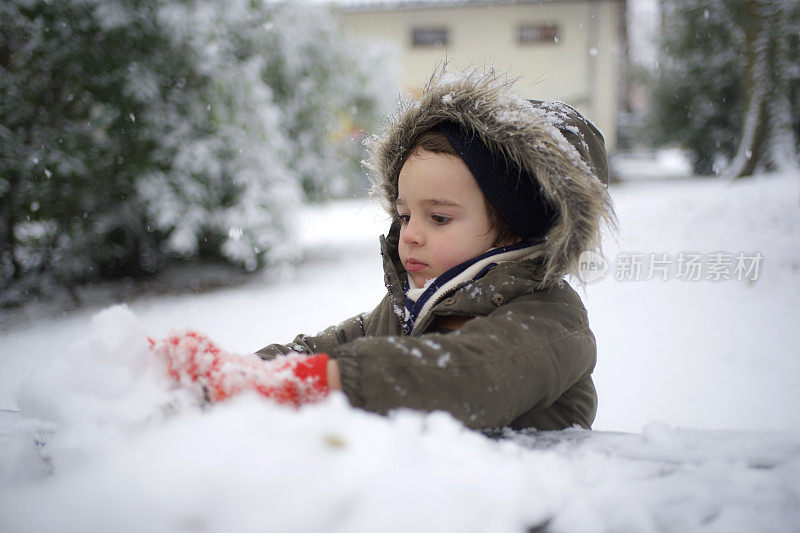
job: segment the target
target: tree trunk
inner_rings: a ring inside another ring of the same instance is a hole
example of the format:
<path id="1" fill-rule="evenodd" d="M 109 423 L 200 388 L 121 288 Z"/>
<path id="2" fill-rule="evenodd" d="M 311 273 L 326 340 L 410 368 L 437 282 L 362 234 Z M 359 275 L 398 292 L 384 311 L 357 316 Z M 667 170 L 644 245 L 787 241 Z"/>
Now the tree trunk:
<path id="1" fill-rule="evenodd" d="M 618 92 L 617 97 L 619 105 L 619 109 L 623 112 L 628 113 L 632 111 L 631 100 L 632 102 L 631 74 L 630 45 L 628 31 L 628 4 L 627 0 L 621 0 L 618 4 L 618 37 L 620 44 L 618 52 L 618 60 L 622 70 L 623 74 L 622 78 L 618 86 Z"/>
<path id="2" fill-rule="evenodd" d="M 726 178 L 735 179 L 751 176 L 759 169 L 769 170 L 797 168 L 794 137 L 791 127 L 791 107 L 789 99 L 789 88 L 786 75 L 787 51 L 785 40 L 785 14 L 782 2 L 771 0 L 746 0 L 744 7 L 746 30 L 745 114 L 740 143 L 735 156 L 726 172 Z"/>
<path id="3" fill-rule="evenodd" d="M 745 38 L 746 67 L 745 78 L 745 108 L 744 121 L 741 138 L 737 152 L 725 175 L 732 179 L 752 175 L 763 154 L 763 147 L 766 139 L 768 117 L 766 104 L 769 92 L 768 81 L 768 51 L 770 38 L 767 21 L 763 16 L 760 0 L 747 0 L 744 4 L 744 11 L 746 27 Z"/>
<path id="4" fill-rule="evenodd" d="M 771 130 L 771 161 L 778 170 L 800 172 L 797 158 L 795 133 L 792 122 L 792 109 L 788 71 L 791 67 L 791 60 L 789 56 L 789 39 L 790 31 L 786 12 L 782 11 L 775 22 L 774 52 L 775 60 L 774 98 L 768 103 L 770 110 Z"/>
<path id="5" fill-rule="evenodd" d="M 4 200 L 6 204 L 4 208 L 4 233 L 2 241 L 0 243 L 0 254 L 6 255 L 13 269 L 12 280 L 16 281 L 20 279 L 22 274 L 22 268 L 16 257 L 16 247 L 15 232 L 17 220 L 16 210 L 17 206 L 16 194 L 19 181 L 17 172 L 12 170 L 7 176 L 8 190 L 5 196 Z"/>

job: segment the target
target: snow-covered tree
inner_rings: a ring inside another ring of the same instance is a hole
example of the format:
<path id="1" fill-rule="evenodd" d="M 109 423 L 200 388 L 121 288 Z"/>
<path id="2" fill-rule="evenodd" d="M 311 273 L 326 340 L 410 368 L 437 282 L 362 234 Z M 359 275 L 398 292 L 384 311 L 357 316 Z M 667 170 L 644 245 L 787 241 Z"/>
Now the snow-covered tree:
<path id="1" fill-rule="evenodd" d="M 702 174 L 726 172 L 740 175 L 752 173 L 757 164 L 765 168 L 782 163 L 796 164 L 797 145 L 790 123 L 800 107 L 800 52 L 797 29 L 800 22 L 800 3 L 781 0 L 663 0 L 662 7 L 661 53 L 653 91 L 653 109 L 649 121 L 649 129 L 655 142 L 679 142 L 692 151 L 695 173 Z M 759 138 L 770 139 L 755 150 L 745 145 Z M 761 103 L 753 107 L 753 95 Z M 755 126 L 760 118 L 765 118 L 760 127 Z M 782 153 L 780 162 L 772 156 Z M 758 113 L 746 111 L 755 109 L 762 109 Z M 741 165 L 745 160 L 753 164 Z"/>
<path id="2" fill-rule="evenodd" d="M 345 191 L 357 174 L 360 142 L 336 142 L 338 122 L 368 127 L 390 92 L 380 81 L 388 78 L 375 67 L 376 55 L 360 52 L 339 34 L 329 11 L 292 2 L 185 0 L 13 0 L 0 6 L 0 287 L 34 288 L 45 276 L 68 284 L 75 280 L 153 272 L 172 257 L 218 256 L 251 269 L 278 258 L 290 247 L 286 237 L 292 211 L 305 197 L 319 198 L 328 190 Z"/>
<path id="3" fill-rule="evenodd" d="M 283 116 L 285 129 L 291 141 L 291 168 L 299 174 L 307 199 L 314 200 L 347 194 L 365 186 L 360 162 L 365 156 L 361 139 L 365 132 L 377 127 L 379 119 L 394 103 L 398 91 L 392 81 L 395 77 L 393 70 L 394 61 L 387 60 L 389 52 L 372 42 L 368 46 L 342 38 L 341 32 L 327 7 L 300 2 L 261 5 L 261 18 L 270 29 L 280 28 L 280 31 L 250 33 L 251 46 L 267 52 L 264 77 Z"/>
<path id="4" fill-rule="evenodd" d="M 149 106 L 179 95 L 179 90 L 166 80 L 169 71 L 188 77 L 194 75 L 191 67 L 169 43 L 167 31 L 157 25 L 158 2 L 137 2 L 119 6 L 115 2 L 13 1 L 0 4 L 0 127 L 3 157 L 0 161 L 0 186 L 3 232 L 0 278 L 5 286 L 9 279 L 38 282 L 38 275 L 46 273 L 63 280 L 132 271 L 149 266 L 149 260 L 159 257 L 159 236 L 150 231 L 134 187 L 138 174 L 154 165 L 150 154 L 164 133 L 150 126 L 144 115 Z M 138 94 L 130 90 L 130 80 L 151 76 L 151 92 Z"/>

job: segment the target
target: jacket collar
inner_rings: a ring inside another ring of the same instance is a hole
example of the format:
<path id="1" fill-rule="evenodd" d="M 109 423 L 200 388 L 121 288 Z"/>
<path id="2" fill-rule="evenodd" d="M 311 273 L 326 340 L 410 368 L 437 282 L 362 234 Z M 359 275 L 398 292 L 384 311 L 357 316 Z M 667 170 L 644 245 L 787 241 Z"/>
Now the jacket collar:
<path id="1" fill-rule="evenodd" d="M 407 312 L 405 319 L 405 331 L 410 334 L 420 324 L 425 323 L 424 319 L 436 304 L 465 283 L 480 278 L 498 263 L 535 258 L 542 254 L 542 248 L 541 243 L 532 243 L 522 242 L 515 245 L 491 249 L 483 254 L 453 267 L 433 280 L 419 298 L 415 301 L 406 298 L 405 305 Z"/>
<path id="2" fill-rule="evenodd" d="M 381 254 L 383 258 L 384 278 L 384 282 L 397 312 L 399 318 L 402 322 L 405 295 L 404 292 L 404 287 L 407 274 L 398 255 L 397 248 L 399 241 L 399 235 L 400 225 L 399 220 L 395 219 L 392 223 L 388 235 L 380 237 Z"/>
<path id="3" fill-rule="evenodd" d="M 543 242 L 531 243 L 524 242 L 509 246 L 492 249 L 477 257 L 455 266 L 432 281 L 416 301 L 410 301 L 406 298 L 407 282 L 408 277 L 397 252 L 397 245 L 399 241 L 399 221 L 394 220 L 387 235 L 380 238 L 385 274 L 384 281 L 393 303 L 395 311 L 407 334 L 420 331 L 428 324 L 426 319 L 437 303 L 466 283 L 480 278 L 496 265 L 502 263 L 541 259 L 544 246 Z"/>

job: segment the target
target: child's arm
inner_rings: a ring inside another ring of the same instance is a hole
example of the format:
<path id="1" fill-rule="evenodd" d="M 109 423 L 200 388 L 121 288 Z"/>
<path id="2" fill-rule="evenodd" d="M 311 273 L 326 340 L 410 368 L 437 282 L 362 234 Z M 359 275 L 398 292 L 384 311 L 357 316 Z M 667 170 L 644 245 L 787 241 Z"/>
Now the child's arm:
<path id="1" fill-rule="evenodd" d="M 246 355 L 231 353 L 221 349 L 206 337 L 196 332 L 174 333 L 160 341 L 151 340 L 151 349 L 166 365 L 168 374 L 178 383 L 198 390 L 207 401 L 220 401 L 245 391 L 255 391 L 283 403 L 291 403 L 297 405 L 322 398 L 331 390 L 342 390 L 338 364 L 325 353 L 328 349 L 364 335 L 364 321 L 370 314 L 360 314 L 315 336 L 298 335 L 293 343 L 286 345 L 274 344 L 264 348 L 257 353 L 261 359 L 250 354 Z"/>
<path id="2" fill-rule="evenodd" d="M 329 354 L 337 363 L 343 390 L 354 406 L 381 413 L 401 406 L 425 411 L 442 410 L 449 412 L 468 426 L 477 428 L 506 426 L 524 413 L 549 408 L 567 391 L 574 387 L 581 392 L 562 400 L 559 406 L 567 426 L 577 424 L 588 426 L 593 416 L 595 399 L 589 378 L 595 363 L 595 338 L 589 329 L 586 313 L 574 291 L 568 288 L 556 295 L 561 289 L 531 293 L 502 306 L 489 315 L 469 320 L 460 330 L 445 334 L 433 333 L 415 337 L 368 337 L 356 340 L 332 349 Z"/>
<path id="3" fill-rule="evenodd" d="M 350 341 L 364 336 L 364 321 L 370 314 L 361 314 L 346 320 L 337 326 L 332 326 L 315 335 L 299 334 L 290 344 L 271 344 L 257 351 L 256 355 L 266 360 L 271 360 L 278 356 L 296 352 L 308 354 L 323 352 L 327 352 L 340 345 Z"/>
<path id="4" fill-rule="evenodd" d="M 384 335 L 391 334 L 402 335 L 402 325 L 398 322 L 396 313 L 390 296 L 386 295 L 373 311 L 360 314 L 346 320 L 338 325 L 330 327 L 315 335 L 299 334 L 290 344 L 272 344 L 257 351 L 256 354 L 263 359 L 269 360 L 279 355 L 297 352 L 309 354 L 322 352 L 329 353 L 335 348 L 366 336 L 368 331 L 372 335 L 379 334 Z"/>

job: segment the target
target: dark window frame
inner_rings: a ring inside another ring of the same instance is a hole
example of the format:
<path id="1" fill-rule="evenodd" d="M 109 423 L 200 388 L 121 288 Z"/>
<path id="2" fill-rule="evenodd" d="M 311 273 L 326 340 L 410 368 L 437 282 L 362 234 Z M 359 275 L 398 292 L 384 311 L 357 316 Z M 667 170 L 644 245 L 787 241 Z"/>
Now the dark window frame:
<path id="1" fill-rule="evenodd" d="M 518 25 L 517 39 L 517 43 L 521 45 L 530 45 L 549 44 L 554 45 L 560 43 L 560 28 L 558 24 L 553 22 L 540 22 L 538 23 L 526 23 Z"/>
<path id="2" fill-rule="evenodd" d="M 446 26 L 414 26 L 411 30 L 411 44 L 412 48 L 435 48 L 448 46 L 450 39 L 450 29 Z"/>

